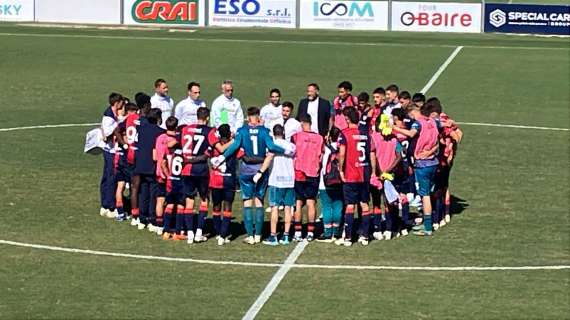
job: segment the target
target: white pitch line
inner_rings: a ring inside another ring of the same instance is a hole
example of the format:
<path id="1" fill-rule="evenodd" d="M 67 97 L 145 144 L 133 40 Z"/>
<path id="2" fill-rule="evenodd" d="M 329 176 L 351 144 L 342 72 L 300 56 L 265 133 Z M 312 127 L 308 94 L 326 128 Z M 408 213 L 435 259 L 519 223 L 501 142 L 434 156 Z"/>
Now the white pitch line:
<path id="1" fill-rule="evenodd" d="M 570 128 L 566 128 L 546 127 L 534 126 L 513 125 L 511 124 L 499 124 L 485 123 L 463 122 L 457 122 L 458 124 L 465 125 L 477 126 L 498 127 L 510 128 L 525 129 L 542 130 L 563 131 L 570 131 Z"/>
<path id="2" fill-rule="evenodd" d="M 379 42 L 351 42 L 325 41 L 269 40 L 243 39 L 215 38 L 182 38 L 160 37 L 152 37 L 144 36 L 140 37 L 134 36 L 115 36 L 95 35 L 61 34 L 45 34 L 23 33 L 10 33 L 0 32 L 0 36 L 42 37 L 49 38 L 68 38 L 93 39 L 137 40 L 162 41 L 182 41 L 205 42 L 251 43 L 270 44 L 287 44 L 310 45 L 323 45 L 346 46 L 382 46 L 405 47 L 418 47 L 455 48 L 457 45 L 435 44 L 419 44 L 401 43 Z M 463 47 L 486 49 L 509 49 L 532 50 L 568 50 L 568 48 L 556 47 L 537 47 L 515 46 L 474 46 L 466 45 Z"/>
<path id="3" fill-rule="evenodd" d="M 284 263 L 273 276 L 270 281 L 262 292 L 251 306 L 242 319 L 243 320 L 253 320 L 262 308 L 272 295 L 277 288 L 280 283 L 292 267 L 294 266 L 295 262 L 307 246 L 308 242 L 302 242 L 298 243 L 294 250 L 293 250 Z"/>
<path id="4" fill-rule="evenodd" d="M 44 245 L 25 243 L 4 240 L 0 240 L 0 244 L 38 249 L 71 253 L 87 254 L 92 255 L 129 258 L 148 260 L 155 260 L 173 262 L 190 262 L 200 264 L 230 265 L 241 266 L 264 267 L 281 267 L 281 264 L 269 263 L 257 263 L 245 262 L 223 261 L 209 260 L 186 258 L 181 258 L 158 256 L 130 254 L 101 251 L 78 249 Z"/>
<path id="5" fill-rule="evenodd" d="M 454 59 L 463 48 L 463 46 L 459 46 L 455 48 L 455 49 L 447 59 L 434 74 L 430 79 L 428 82 L 420 92 L 424 94 L 429 90 L 438 79 L 448 66 Z"/>
<path id="6" fill-rule="evenodd" d="M 0 245 L 5 245 L 60 252 L 79 254 L 114 257 L 134 259 L 189 263 L 219 265 L 229 265 L 249 267 L 259 267 L 280 268 L 286 265 L 288 261 L 293 261 L 292 258 L 297 259 L 301 252 L 296 253 L 295 250 L 303 251 L 307 243 L 304 243 L 302 248 L 297 246 L 284 263 L 264 263 L 246 262 L 224 261 L 169 257 L 120 253 L 72 248 L 44 245 L 18 242 L 6 240 L 0 240 Z M 407 271 L 413 270 L 418 271 L 522 271 L 545 270 L 563 270 L 570 269 L 570 265 L 529 266 L 515 266 L 511 267 L 497 266 L 480 266 L 449 267 L 445 266 L 435 267 L 385 266 L 363 265 L 330 265 L 308 264 L 291 264 L 290 268 L 313 269 L 363 270 L 375 270 L 380 271 L 384 270 Z"/>
<path id="7" fill-rule="evenodd" d="M 83 124 L 64 124 L 48 125 L 28 126 L 20 127 L 4 128 L 0 128 L 0 132 L 16 131 L 23 130 L 41 129 L 48 128 L 56 128 L 73 127 L 94 126 L 100 125 L 100 123 L 85 123 Z"/>

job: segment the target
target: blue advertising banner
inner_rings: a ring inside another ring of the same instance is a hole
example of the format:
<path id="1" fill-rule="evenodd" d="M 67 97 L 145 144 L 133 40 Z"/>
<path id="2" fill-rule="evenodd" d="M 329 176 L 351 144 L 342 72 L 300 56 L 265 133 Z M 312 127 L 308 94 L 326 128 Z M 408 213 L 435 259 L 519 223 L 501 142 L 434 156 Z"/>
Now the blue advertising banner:
<path id="1" fill-rule="evenodd" d="M 485 9 L 485 23 L 484 32 L 491 32 L 514 33 L 542 34 L 570 35 L 570 6 L 554 5 L 529 5 L 507 4 L 486 4 Z"/>

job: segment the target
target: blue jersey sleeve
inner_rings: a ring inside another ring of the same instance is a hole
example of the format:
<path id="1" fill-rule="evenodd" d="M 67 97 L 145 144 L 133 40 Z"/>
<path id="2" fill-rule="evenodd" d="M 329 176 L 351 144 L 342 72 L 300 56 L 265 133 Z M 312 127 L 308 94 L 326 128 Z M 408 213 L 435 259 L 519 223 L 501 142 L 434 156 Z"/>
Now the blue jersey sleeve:
<path id="1" fill-rule="evenodd" d="M 232 144 L 224 151 L 223 156 L 226 158 L 230 157 L 232 155 L 241 147 L 242 142 L 242 137 L 243 135 L 241 130 L 238 130 L 234 140 Z"/>
<path id="2" fill-rule="evenodd" d="M 272 152 L 278 154 L 283 154 L 285 153 L 285 149 L 280 146 L 276 145 L 271 137 L 268 133 L 268 131 L 263 131 L 263 136 L 264 142 L 267 147 L 268 150 Z"/>

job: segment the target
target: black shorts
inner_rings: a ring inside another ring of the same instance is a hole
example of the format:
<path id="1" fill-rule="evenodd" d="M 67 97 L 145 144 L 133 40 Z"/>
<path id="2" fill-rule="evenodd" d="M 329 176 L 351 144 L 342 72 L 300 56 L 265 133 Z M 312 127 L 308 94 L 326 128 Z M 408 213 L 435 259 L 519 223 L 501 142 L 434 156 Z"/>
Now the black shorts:
<path id="1" fill-rule="evenodd" d="M 343 184 L 343 188 L 344 200 L 346 205 L 352 205 L 361 203 L 368 203 L 370 198 L 370 194 L 369 189 L 370 185 L 367 183 L 361 182 L 363 183 L 347 183 Z"/>
<path id="2" fill-rule="evenodd" d="M 212 188 L 211 191 L 211 198 L 213 206 L 220 205 L 225 201 L 226 202 L 233 203 L 235 195 L 235 191 L 231 189 L 228 188 L 224 189 L 218 189 Z"/>
<path id="3" fill-rule="evenodd" d="M 435 190 L 440 190 L 445 189 L 449 187 L 449 182 L 450 176 L 451 166 L 439 166 L 435 174 Z"/>
<path id="4" fill-rule="evenodd" d="M 123 182 L 130 183 L 133 173 L 134 169 L 134 165 L 123 165 L 119 164 L 116 171 L 116 180 L 119 182 Z"/>
<path id="5" fill-rule="evenodd" d="M 156 185 L 155 194 L 156 197 L 166 197 L 167 194 L 166 189 L 166 183 L 162 183 L 158 182 Z"/>
<path id="6" fill-rule="evenodd" d="M 209 188 L 209 176 L 184 176 L 184 193 L 186 197 L 193 198 L 197 195 L 202 199 L 208 200 Z"/>
<path id="7" fill-rule="evenodd" d="M 306 181 L 295 181 L 294 187 L 297 201 L 298 200 L 304 201 L 309 200 L 314 200 L 317 198 L 319 186 L 320 178 L 318 177 L 306 177 Z"/>

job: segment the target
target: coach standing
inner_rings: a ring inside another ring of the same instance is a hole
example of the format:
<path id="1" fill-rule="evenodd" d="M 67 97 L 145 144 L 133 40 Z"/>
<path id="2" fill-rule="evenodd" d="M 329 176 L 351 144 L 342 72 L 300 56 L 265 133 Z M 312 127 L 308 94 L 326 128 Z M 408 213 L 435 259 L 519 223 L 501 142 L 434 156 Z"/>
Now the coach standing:
<path id="1" fill-rule="evenodd" d="M 319 87 L 316 83 L 312 83 L 307 86 L 307 98 L 302 99 L 299 104 L 299 110 L 297 116 L 297 121 L 308 114 L 313 120 L 311 126 L 312 131 L 320 134 L 321 136 L 326 137 L 333 123 L 333 119 L 331 110 L 332 108 L 329 101 L 320 97 L 319 94 Z"/>
<path id="2" fill-rule="evenodd" d="M 241 103 L 238 99 L 233 96 L 234 90 L 232 80 L 224 80 L 221 87 L 222 91 L 221 95 L 213 101 L 211 109 L 211 126 L 217 128 L 223 124 L 228 124 L 230 127 L 233 134 L 235 134 L 237 130 L 243 126 L 244 122 L 244 116 Z"/>
<path id="3" fill-rule="evenodd" d="M 167 82 L 163 79 L 156 79 L 154 86 L 155 90 L 155 94 L 151 98 L 151 107 L 160 109 L 162 113 L 162 121 L 161 128 L 166 129 L 165 124 L 167 118 L 171 116 L 174 108 L 174 100 L 168 95 L 169 89 Z"/>
<path id="4" fill-rule="evenodd" d="M 198 121 L 197 116 L 197 110 L 201 107 L 206 107 L 205 101 L 201 100 L 200 97 L 201 91 L 200 84 L 196 82 L 190 82 L 187 87 L 188 97 L 178 103 L 175 109 L 175 117 L 179 120 L 178 124 L 179 126 L 197 124 Z"/>
<path id="5" fill-rule="evenodd" d="M 114 171 L 115 143 L 115 132 L 118 126 L 118 116 L 120 111 L 124 105 L 124 98 L 121 94 L 115 93 L 111 93 L 109 97 L 109 105 L 102 116 L 101 129 L 105 143 L 103 155 L 104 157 L 104 165 L 103 172 L 100 184 L 100 190 L 101 206 L 100 215 L 114 218 L 116 214 L 115 209 L 115 201 L 116 183 Z"/>

